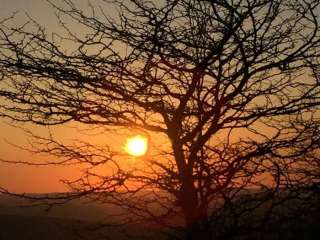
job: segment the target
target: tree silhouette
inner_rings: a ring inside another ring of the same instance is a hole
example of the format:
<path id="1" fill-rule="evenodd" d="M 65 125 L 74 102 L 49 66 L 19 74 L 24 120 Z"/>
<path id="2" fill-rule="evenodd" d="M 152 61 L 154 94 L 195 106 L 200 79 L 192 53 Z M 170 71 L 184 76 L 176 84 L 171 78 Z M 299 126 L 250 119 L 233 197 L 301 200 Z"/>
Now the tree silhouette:
<path id="1" fill-rule="evenodd" d="M 157 154 L 140 159 L 142 167 L 124 167 L 118 162 L 126 156 L 107 147 L 100 147 L 83 142 L 71 146 L 59 142 L 52 138 L 37 138 L 37 146 L 43 151 L 59 158 L 54 164 L 70 164 L 85 163 L 90 165 L 79 180 L 66 182 L 75 192 L 98 201 L 120 205 L 128 210 L 127 221 L 132 214 L 136 220 L 147 219 L 168 226 L 174 225 L 169 219 L 173 216 L 182 216 L 187 230 L 186 239 L 227 238 L 265 226 L 268 221 L 279 217 L 279 209 L 292 199 L 311 204 L 312 201 L 302 201 L 312 196 L 307 189 L 317 189 L 319 182 L 319 159 L 317 153 L 320 140 L 319 116 L 320 90 L 317 73 L 320 50 L 319 11 L 319 0 L 180 0 L 147 1 L 143 0 L 113 0 L 99 1 L 99 7 L 91 5 L 85 10 L 79 9 L 72 0 L 63 0 L 59 3 L 48 1 L 56 10 L 59 22 L 67 35 L 50 34 L 30 17 L 28 24 L 10 28 L 10 19 L 2 20 L 0 28 L 0 66 L 1 70 L 0 115 L 16 121 L 47 125 L 64 124 L 71 121 L 104 129 L 105 133 L 121 128 L 136 129 L 155 140 L 155 136 L 166 139 L 167 146 L 156 146 Z M 109 174 L 99 174 L 93 170 L 102 165 L 114 169 Z M 262 211 L 261 217 L 248 224 L 244 219 L 252 219 L 254 210 Z M 83 30 L 82 34 L 67 23 L 73 22 Z M 298 203 L 299 207 L 311 210 L 311 206 Z M 65 51 L 67 43 L 72 47 Z"/>

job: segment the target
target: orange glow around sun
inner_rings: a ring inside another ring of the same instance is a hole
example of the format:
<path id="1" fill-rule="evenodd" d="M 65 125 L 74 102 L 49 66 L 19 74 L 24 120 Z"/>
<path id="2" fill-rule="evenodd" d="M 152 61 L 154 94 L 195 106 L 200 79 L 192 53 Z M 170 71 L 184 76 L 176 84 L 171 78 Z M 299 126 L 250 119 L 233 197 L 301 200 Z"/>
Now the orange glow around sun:
<path id="1" fill-rule="evenodd" d="M 135 136 L 128 138 L 126 142 L 125 149 L 127 153 L 133 156 L 138 157 L 143 156 L 147 153 L 148 147 L 148 139 L 145 137 L 141 135 L 135 135 Z"/>

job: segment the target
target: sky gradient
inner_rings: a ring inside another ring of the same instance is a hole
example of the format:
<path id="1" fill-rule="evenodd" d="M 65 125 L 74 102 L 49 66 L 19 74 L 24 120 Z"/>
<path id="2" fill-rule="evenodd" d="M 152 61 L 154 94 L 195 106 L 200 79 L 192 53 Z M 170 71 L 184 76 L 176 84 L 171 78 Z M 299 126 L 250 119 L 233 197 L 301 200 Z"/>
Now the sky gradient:
<path id="1" fill-rule="evenodd" d="M 73 166 L 69 167 L 54 166 L 42 167 L 6 164 L 0 163 L 0 187 L 4 187 L 16 192 L 54 192 L 65 191 L 66 187 L 58 180 L 63 179 L 68 179 L 77 177 L 80 173 L 79 168 Z M 7 18 L 17 11 L 14 21 L 21 24 L 26 21 L 26 12 L 42 25 L 47 27 L 48 31 L 54 31 L 58 25 L 52 7 L 44 0 L 0 0 L 0 19 Z M 0 158 L 5 160 L 18 161 L 31 161 L 36 162 L 42 159 L 50 160 L 49 156 L 43 157 L 36 156 L 13 146 L 10 143 L 26 147 L 28 140 L 22 130 L 7 124 L 16 124 L 0 118 Z M 60 127 L 53 130 L 58 137 L 64 139 L 73 138 L 77 138 L 76 134 L 74 129 L 64 127 Z M 32 130 L 33 133 L 42 135 L 47 133 L 47 128 L 32 126 L 27 124 L 22 126 Z M 76 1 L 81 4 L 82 1 Z"/>

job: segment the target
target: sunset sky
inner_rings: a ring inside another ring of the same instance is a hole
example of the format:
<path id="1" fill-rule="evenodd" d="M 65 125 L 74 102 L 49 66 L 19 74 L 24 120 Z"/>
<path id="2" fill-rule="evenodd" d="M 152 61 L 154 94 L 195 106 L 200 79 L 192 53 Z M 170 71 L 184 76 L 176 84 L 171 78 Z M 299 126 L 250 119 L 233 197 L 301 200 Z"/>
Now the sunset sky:
<path id="1" fill-rule="evenodd" d="M 73 166 L 69 167 L 53 166 L 40 167 L 0 163 L 0 187 L 8 188 L 12 191 L 25 192 L 54 192 L 63 191 L 66 189 L 63 184 L 59 182 L 59 179 L 71 179 L 77 177 L 80 172 L 78 167 Z M 57 20 L 54 14 L 54 9 L 44 0 L 1 0 L 0 15 L 0 19 L 7 18 L 17 11 L 13 24 L 19 25 L 25 22 L 27 18 L 26 12 L 39 23 L 47 28 L 48 32 L 54 32 L 59 31 Z M 51 160 L 49 156 L 42 157 L 33 155 L 9 144 L 10 143 L 23 147 L 27 147 L 27 139 L 22 130 L 11 126 L 18 124 L 8 122 L 8 120 L 0 118 L 0 159 L 8 161 L 27 161 L 38 162 L 42 160 Z M 94 135 L 85 137 L 88 140 L 100 144 L 112 144 L 120 149 L 126 144 L 126 136 L 103 134 L 98 136 Z M 50 129 L 58 139 L 67 140 L 77 139 L 82 140 L 85 136 L 80 136 L 75 125 L 69 125 L 65 126 L 55 127 Z M 19 125 L 17 126 L 27 128 L 35 134 L 46 135 L 49 130 L 45 127 L 37 127 L 31 124 L 27 124 L 23 126 Z M 83 9 L 87 9 L 87 0 L 80 0 L 76 2 L 79 8 Z M 237 135 L 248 136 L 237 129 Z M 77 33 L 81 33 L 81 28 L 77 29 Z M 63 47 L 68 48 L 68 46 Z"/>
<path id="2" fill-rule="evenodd" d="M 0 187 L 4 187 L 8 188 L 12 191 L 23 192 L 56 192 L 66 190 L 65 186 L 58 180 L 62 179 L 69 179 L 79 175 L 79 169 L 76 167 L 62 167 L 55 166 L 41 167 L 17 165 L 5 164 L 0 164 Z M 53 9 L 43 0 L 1 0 L 0 14 L 0 18 L 4 18 L 10 16 L 13 12 L 18 12 L 15 19 L 17 23 L 23 23 L 26 18 L 25 14 L 26 12 L 44 26 L 50 31 L 55 31 L 57 24 Z M 7 120 L 0 119 L 0 158 L 13 161 L 39 161 L 40 157 L 31 155 L 27 152 L 11 146 L 8 142 L 16 144 L 20 146 L 27 146 L 27 139 L 22 130 L 17 129 L 9 125 Z M 76 130 L 64 127 L 61 127 L 52 129 L 58 137 L 64 139 L 72 139 L 77 138 L 76 134 Z M 27 125 L 26 128 L 31 129 L 36 134 L 46 134 L 48 129 Z M 108 136 L 102 136 L 104 137 L 108 140 Z M 81 1 L 77 1 L 81 6 Z"/>

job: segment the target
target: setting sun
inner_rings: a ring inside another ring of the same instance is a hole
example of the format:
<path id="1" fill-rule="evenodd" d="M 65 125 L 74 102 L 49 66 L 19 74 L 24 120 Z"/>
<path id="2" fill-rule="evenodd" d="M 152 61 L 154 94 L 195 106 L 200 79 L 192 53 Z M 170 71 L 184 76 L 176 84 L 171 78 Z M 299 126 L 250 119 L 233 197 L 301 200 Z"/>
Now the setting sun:
<path id="1" fill-rule="evenodd" d="M 125 149 L 130 155 L 138 157 L 145 155 L 148 149 L 148 141 L 146 137 L 139 135 L 137 135 L 127 139 Z"/>

